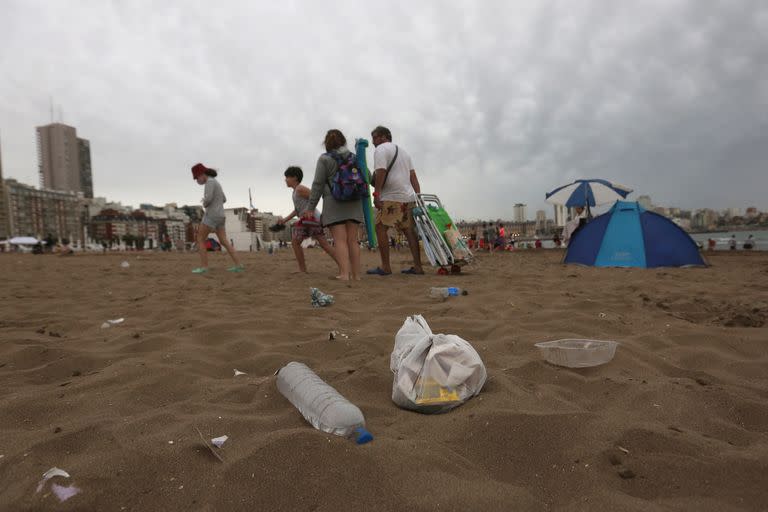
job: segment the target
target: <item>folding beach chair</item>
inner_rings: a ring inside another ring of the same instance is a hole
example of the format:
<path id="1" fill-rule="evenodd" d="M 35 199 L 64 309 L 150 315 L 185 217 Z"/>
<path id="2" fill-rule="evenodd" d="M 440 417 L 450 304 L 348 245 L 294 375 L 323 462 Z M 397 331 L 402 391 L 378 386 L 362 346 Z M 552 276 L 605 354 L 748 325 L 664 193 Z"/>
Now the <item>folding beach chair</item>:
<path id="1" fill-rule="evenodd" d="M 432 266 L 451 272 L 459 272 L 462 266 L 472 262 L 473 256 L 438 197 L 432 194 L 418 194 L 413 212 L 413 216 L 417 232 L 421 238 L 426 255 Z"/>

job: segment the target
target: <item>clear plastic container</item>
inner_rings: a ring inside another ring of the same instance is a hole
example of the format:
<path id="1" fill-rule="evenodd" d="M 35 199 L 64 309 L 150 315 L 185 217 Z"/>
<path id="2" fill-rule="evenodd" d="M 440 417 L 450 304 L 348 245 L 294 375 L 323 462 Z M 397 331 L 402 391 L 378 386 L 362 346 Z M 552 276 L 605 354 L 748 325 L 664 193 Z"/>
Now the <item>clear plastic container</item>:
<path id="1" fill-rule="evenodd" d="M 614 341 L 606 341 L 582 339 L 563 339 L 552 341 L 535 343 L 546 361 L 555 365 L 573 368 L 591 367 L 607 363 L 613 359 L 618 343 Z"/>

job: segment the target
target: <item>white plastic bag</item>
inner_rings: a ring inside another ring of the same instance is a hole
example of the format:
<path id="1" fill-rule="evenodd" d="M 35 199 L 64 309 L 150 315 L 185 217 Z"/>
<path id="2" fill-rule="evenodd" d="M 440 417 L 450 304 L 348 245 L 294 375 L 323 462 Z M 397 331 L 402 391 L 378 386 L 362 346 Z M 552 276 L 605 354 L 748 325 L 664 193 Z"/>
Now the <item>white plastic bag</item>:
<path id="1" fill-rule="evenodd" d="M 390 367 L 394 374 L 392 400 L 400 407 L 426 413 L 439 413 L 446 412 L 462 404 L 479 393 L 487 378 L 486 369 L 479 355 L 469 343 L 456 335 L 433 334 L 424 318 L 419 314 L 407 318 L 396 336 L 394 349 L 391 356 Z"/>

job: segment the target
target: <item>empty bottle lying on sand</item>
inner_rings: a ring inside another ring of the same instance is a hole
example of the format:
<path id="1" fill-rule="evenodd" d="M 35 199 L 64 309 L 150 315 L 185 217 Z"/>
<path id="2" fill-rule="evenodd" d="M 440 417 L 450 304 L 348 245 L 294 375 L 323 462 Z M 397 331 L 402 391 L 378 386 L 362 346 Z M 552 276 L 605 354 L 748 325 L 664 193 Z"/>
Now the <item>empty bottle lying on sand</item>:
<path id="1" fill-rule="evenodd" d="M 450 296 L 467 295 L 468 293 L 467 291 L 457 287 L 432 287 L 430 290 L 430 298 L 446 298 Z"/>
<path id="2" fill-rule="evenodd" d="M 290 362 L 277 372 L 277 387 L 281 394 L 289 400 L 312 426 L 321 431 L 352 439 L 358 444 L 364 444 L 373 440 L 373 436 L 366 430 L 364 417 L 359 408 L 350 402 L 324 381 L 305 365 L 297 362 Z"/>

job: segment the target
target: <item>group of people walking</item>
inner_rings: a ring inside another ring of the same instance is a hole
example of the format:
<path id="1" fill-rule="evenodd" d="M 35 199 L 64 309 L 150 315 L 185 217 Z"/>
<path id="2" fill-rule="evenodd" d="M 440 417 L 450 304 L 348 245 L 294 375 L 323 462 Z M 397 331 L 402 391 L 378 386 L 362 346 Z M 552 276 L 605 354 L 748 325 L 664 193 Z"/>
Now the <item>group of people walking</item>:
<path id="1" fill-rule="evenodd" d="M 338 269 L 336 278 L 340 280 L 359 280 L 361 276 L 360 247 L 358 236 L 359 227 L 364 221 L 363 202 L 358 198 L 347 200 L 333 192 L 334 180 L 354 158 L 347 146 L 347 139 L 339 129 L 330 129 L 326 134 L 323 143 L 325 151 L 318 158 L 311 187 L 303 186 L 303 170 L 297 166 L 289 166 L 284 173 L 286 186 L 292 189 L 293 211 L 277 220 L 282 225 L 295 217 L 299 219 L 292 227 L 292 246 L 301 272 L 307 271 L 302 242 L 312 237 L 334 261 Z M 386 276 L 392 274 L 387 233 L 391 227 L 398 230 L 407 238 L 414 265 L 400 272 L 407 274 L 423 274 L 419 245 L 412 214 L 413 209 L 420 186 L 410 155 L 401 147 L 393 143 L 390 129 L 378 125 L 371 133 L 374 150 L 373 197 L 376 211 L 375 227 L 382 265 L 366 272 L 371 275 Z M 205 211 L 197 236 L 197 243 L 201 264 L 193 273 L 204 273 L 209 270 L 205 242 L 209 234 L 215 233 L 235 264 L 227 271 L 240 272 L 244 270 L 227 237 L 225 227 L 224 203 L 226 198 L 216 178 L 218 172 L 199 163 L 192 167 L 193 178 L 205 188 L 203 203 Z M 330 232 L 335 245 L 330 245 L 325 237 L 326 227 Z M 322 198 L 322 211 L 317 209 Z"/>

